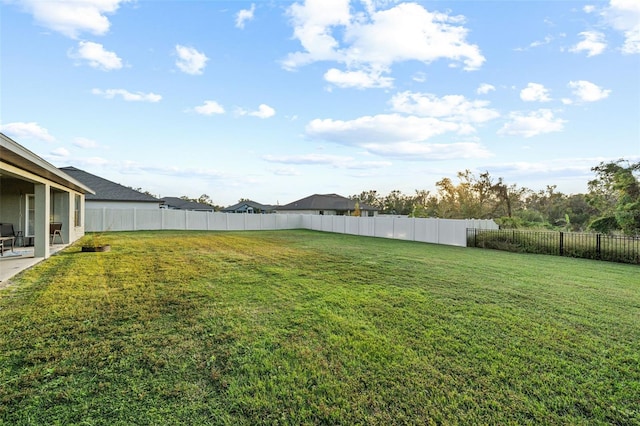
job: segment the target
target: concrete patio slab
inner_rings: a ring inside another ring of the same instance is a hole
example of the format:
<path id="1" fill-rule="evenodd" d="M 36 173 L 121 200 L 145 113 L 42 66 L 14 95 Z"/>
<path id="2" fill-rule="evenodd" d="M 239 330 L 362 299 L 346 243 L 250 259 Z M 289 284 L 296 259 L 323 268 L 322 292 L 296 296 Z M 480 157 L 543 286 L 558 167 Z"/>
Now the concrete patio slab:
<path id="1" fill-rule="evenodd" d="M 4 255 L 0 257 L 0 289 L 8 287 L 11 283 L 11 278 L 23 271 L 45 260 L 43 257 L 34 257 L 34 251 L 33 247 L 16 247 L 13 252 L 9 251 L 4 253 Z M 50 246 L 50 254 L 53 255 L 68 246 L 68 244 L 57 244 Z"/>

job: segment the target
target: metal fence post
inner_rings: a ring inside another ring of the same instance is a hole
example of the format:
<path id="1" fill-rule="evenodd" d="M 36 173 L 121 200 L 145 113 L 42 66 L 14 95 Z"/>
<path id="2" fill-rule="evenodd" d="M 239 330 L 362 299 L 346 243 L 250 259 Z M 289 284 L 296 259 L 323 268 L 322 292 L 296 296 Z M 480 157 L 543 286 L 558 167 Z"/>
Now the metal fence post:
<path id="1" fill-rule="evenodd" d="M 560 256 L 563 256 L 564 254 L 564 233 L 561 231 L 560 230 L 559 237 L 559 252 Z"/>

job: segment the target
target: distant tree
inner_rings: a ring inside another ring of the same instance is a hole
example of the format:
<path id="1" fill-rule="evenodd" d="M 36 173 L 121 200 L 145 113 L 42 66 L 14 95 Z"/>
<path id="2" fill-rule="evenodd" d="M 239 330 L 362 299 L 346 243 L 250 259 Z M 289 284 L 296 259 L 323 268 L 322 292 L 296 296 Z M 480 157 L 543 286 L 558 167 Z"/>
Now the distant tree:
<path id="1" fill-rule="evenodd" d="M 160 198 L 160 196 L 158 195 L 152 194 L 151 192 L 140 187 L 136 188 L 131 187 L 127 187 L 141 193 L 151 196 L 155 198 Z"/>
<path id="2" fill-rule="evenodd" d="M 358 195 L 353 195 L 348 198 L 359 201 L 360 202 L 379 209 L 379 210 L 383 210 L 383 205 L 382 198 L 376 190 L 371 190 L 367 191 L 363 191 Z"/>
<path id="3" fill-rule="evenodd" d="M 513 217 L 514 211 L 519 210 L 523 208 L 522 202 L 524 195 L 530 191 L 526 188 L 522 187 L 519 188 L 516 184 L 506 185 L 502 177 L 499 177 L 497 182 L 491 186 L 491 190 L 494 192 L 496 199 L 496 207 L 494 211 L 494 217 Z"/>
<path id="4" fill-rule="evenodd" d="M 409 215 L 412 210 L 412 205 L 411 198 L 405 195 L 399 190 L 392 190 L 385 198 L 384 196 L 382 213 L 386 214 L 403 215 Z"/>
<path id="5" fill-rule="evenodd" d="M 409 216 L 412 217 L 436 217 L 437 215 L 438 201 L 436 196 L 431 195 L 430 191 L 424 190 L 415 190 L 415 194 L 412 198 L 412 210 Z"/>
<path id="6" fill-rule="evenodd" d="M 212 201 L 212 199 L 206 194 L 202 194 L 200 197 L 196 198 L 191 198 L 187 196 L 182 196 L 178 198 L 188 201 L 196 202 L 214 207 L 214 211 L 218 211 L 225 207 L 217 205 Z"/>
<path id="7" fill-rule="evenodd" d="M 589 193 L 587 199 L 592 206 L 598 209 L 600 216 L 590 224 L 590 228 L 600 232 L 610 232 L 617 229 L 628 235 L 640 235 L 640 182 L 639 178 L 640 170 L 640 162 L 630 163 L 623 159 L 614 162 L 602 163 L 592 169 L 596 174 L 596 178 L 589 182 Z"/>
<path id="8" fill-rule="evenodd" d="M 438 189 L 438 217 L 462 219 L 474 218 L 481 219 L 493 217 L 497 207 L 496 190 L 488 172 L 482 173 L 477 177 L 469 170 L 457 173 L 458 185 L 454 184 L 451 179 L 447 178 L 442 179 L 435 184 Z"/>
<path id="9" fill-rule="evenodd" d="M 355 205 L 353 216 L 360 217 L 361 215 L 360 205 L 358 201 L 357 202 L 356 200 Z"/>

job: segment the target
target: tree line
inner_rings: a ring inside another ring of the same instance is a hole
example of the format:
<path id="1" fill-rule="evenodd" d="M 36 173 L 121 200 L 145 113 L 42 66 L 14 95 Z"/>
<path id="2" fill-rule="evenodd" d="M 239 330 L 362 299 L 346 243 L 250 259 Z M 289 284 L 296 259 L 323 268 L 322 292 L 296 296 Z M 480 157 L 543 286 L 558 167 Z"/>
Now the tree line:
<path id="1" fill-rule="evenodd" d="M 397 189 L 384 196 L 373 189 L 348 197 L 377 208 L 381 214 L 405 215 L 412 217 L 428 217 L 462 219 L 470 218 L 483 219 L 494 219 L 502 228 L 529 228 L 610 233 L 618 232 L 628 235 L 640 235 L 640 162 L 634 163 L 621 159 L 613 162 L 603 162 L 591 169 L 596 176 L 588 182 L 588 192 L 584 194 L 564 194 L 558 191 L 556 185 L 549 185 L 543 190 L 536 191 L 505 182 L 503 178 L 494 178 L 487 172 L 476 175 L 468 170 L 458 172 L 456 182 L 449 178 L 444 178 L 435 183 L 436 191 L 416 190 L 414 194 L 404 194 Z"/>

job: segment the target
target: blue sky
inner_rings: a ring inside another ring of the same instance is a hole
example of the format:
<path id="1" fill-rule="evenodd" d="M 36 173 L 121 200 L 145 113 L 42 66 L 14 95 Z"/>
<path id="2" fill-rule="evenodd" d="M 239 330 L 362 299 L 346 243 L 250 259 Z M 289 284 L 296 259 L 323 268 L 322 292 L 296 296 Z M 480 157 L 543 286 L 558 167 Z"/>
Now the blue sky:
<path id="1" fill-rule="evenodd" d="M 105 178 L 161 196 L 209 195 L 216 204 L 229 205 L 244 197 L 266 204 L 284 204 L 315 193 L 338 193 L 346 196 L 373 189 L 384 195 L 396 189 L 408 194 L 421 189 L 434 190 L 436 181 L 467 169 L 538 191 L 553 183 L 564 193 L 586 192 L 593 165 L 618 158 L 640 161 L 640 4 L 637 0 L 587 1 L 442 1 L 342 0 L 270 1 L 0 0 L 1 131 L 58 167 L 71 165 Z"/>

